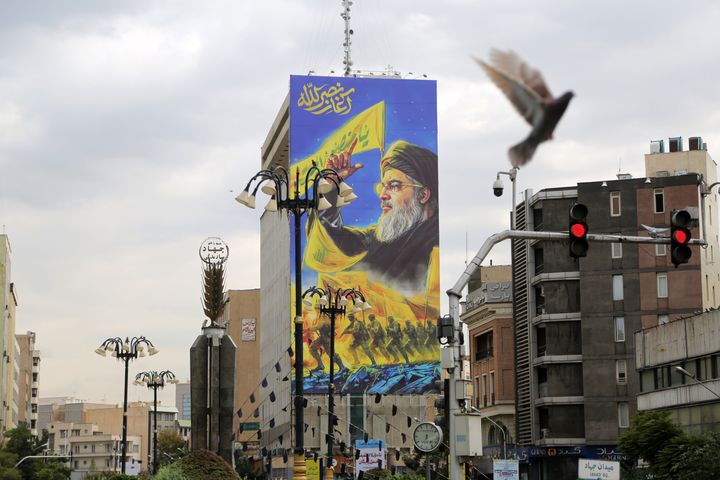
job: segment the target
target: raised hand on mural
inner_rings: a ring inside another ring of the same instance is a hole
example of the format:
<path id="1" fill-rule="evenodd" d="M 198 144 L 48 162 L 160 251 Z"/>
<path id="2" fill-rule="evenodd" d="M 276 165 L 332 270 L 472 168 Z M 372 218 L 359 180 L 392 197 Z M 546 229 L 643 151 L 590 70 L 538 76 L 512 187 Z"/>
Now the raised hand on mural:
<path id="1" fill-rule="evenodd" d="M 346 179 L 364 166 L 362 163 L 351 164 L 351 159 L 352 153 L 359 139 L 355 138 L 347 150 L 333 155 L 329 159 L 327 167 L 330 168 L 335 169 L 342 178 Z"/>

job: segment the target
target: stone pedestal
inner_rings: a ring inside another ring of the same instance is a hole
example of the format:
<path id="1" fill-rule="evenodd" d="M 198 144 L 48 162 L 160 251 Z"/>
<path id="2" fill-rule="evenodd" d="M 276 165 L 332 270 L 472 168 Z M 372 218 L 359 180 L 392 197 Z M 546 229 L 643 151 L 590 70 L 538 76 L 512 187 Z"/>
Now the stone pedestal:
<path id="1" fill-rule="evenodd" d="M 232 429 L 233 421 L 236 346 L 231 338 L 225 334 L 225 328 L 211 326 L 203 329 L 203 334 L 197 337 L 190 350 L 191 396 L 191 446 L 193 450 L 206 449 L 216 453 L 232 465 L 232 451 L 234 436 Z"/>

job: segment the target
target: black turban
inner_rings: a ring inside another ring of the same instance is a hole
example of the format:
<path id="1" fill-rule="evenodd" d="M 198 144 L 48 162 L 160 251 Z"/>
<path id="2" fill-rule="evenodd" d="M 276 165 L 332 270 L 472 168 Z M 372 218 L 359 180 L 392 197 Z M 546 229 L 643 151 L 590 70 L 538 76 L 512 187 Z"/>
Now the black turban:
<path id="1" fill-rule="evenodd" d="M 381 162 L 381 176 L 388 168 L 399 170 L 428 188 L 437 199 L 438 186 L 437 155 L 431 151 L 422 147 L 417 146 L 402 140 L 398 140 L 390 146 Z"/>

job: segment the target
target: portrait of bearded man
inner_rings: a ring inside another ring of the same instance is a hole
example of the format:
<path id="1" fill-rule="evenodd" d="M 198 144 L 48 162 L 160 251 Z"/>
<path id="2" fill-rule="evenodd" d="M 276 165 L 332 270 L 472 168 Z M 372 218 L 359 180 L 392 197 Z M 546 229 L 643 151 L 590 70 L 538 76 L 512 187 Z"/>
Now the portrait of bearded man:
<path id="1" fill-rule="evenodd" d="M 319 272 L 356 271 L 367 271 L 369 280 L 382 282 L 396 290 L 406 292 L 423 291 L 426 287 L 429 268 L 433 261 L 437 263 L 439 238 L 438 205 L 437 154 L 427 149 L 401 140 L 392 144 L 380 162 L 380 180 L 374 188 L 379 200 L 380 214 L 376 224 L 363 227 L 346 226 L 338 208 L 334 207 L 319 213 L 308 225 L 308 249 L 306 253 L 306 262 Z M 329 159 L 328 168 L 334 168 L 347 181 L 364 165 L 351 163 L 354 142 L 347 151 L 334 155 Z M 336 199 L 328 195 L 328 199 L 334 205 Z"/>

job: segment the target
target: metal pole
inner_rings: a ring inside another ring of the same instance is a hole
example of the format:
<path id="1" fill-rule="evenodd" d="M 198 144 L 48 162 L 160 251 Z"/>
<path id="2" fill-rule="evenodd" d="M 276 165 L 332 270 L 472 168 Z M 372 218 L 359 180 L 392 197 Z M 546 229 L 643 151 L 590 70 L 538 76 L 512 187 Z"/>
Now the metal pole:
<path id="1" fill-rule="evenodd" d="M 304 415 L 303 402 L 304 396 L 303 373 L 303 329 L 302 306 L 302 291 L 301 230 L 300 226 L 301 212 L 297 204 L 293 210 L 295 243 L 295 329 L 294 333 L 295 347 L 295 437 L 294 480 L 305 480 L 304 438 Z M 298 196 L 298 184 L 296 180 L 296 200 Z"/>
<path id="2" fill-rule="evenodd" d="M 127 430 L 127 413 L 128 391 L 128 373 L 130 357 L 130 352 L 127 352 L 124 358 L 125 364 L 124 387 L 123 419 L 122 432 L 122 448 L 121 469 L 121 473 L 125 474 L 126 468 Z"/>
<path id="3" fill-rule="evenodd" d="M 428 454 L 426 454 L 425 457 L 425 464 L 426 462 L 425 469 L 425 478 L 426 480 L 430 480 L 431 478 L 430 460 Z"/>
<path id="4" fill-rule="evenodd" d="M 154 420 L 153 443 L 153 474 L 157 474 L 157 390 L 159 385 L 153 385 L 154 395 L 154 410 L 153 414 Z"/>
<path id="5" fill-rule="evenodd" d="M 335 323 L 336 309 L 337 305 L 332 304 L 332 299 L 330 298 L 330 336 L 330 365 L 328 389 L 328 434 L 327 445 L 328 443 L 327 458 L 328 456 L 326 475 L 327 479 L 332 479 L 334 475 L 333 466 L 334 410 L 334 392 L 335 388 L 334 383 L 335 330 Z M 331 297 L 331 292 L 328 292 L 328 297 Z"/>

